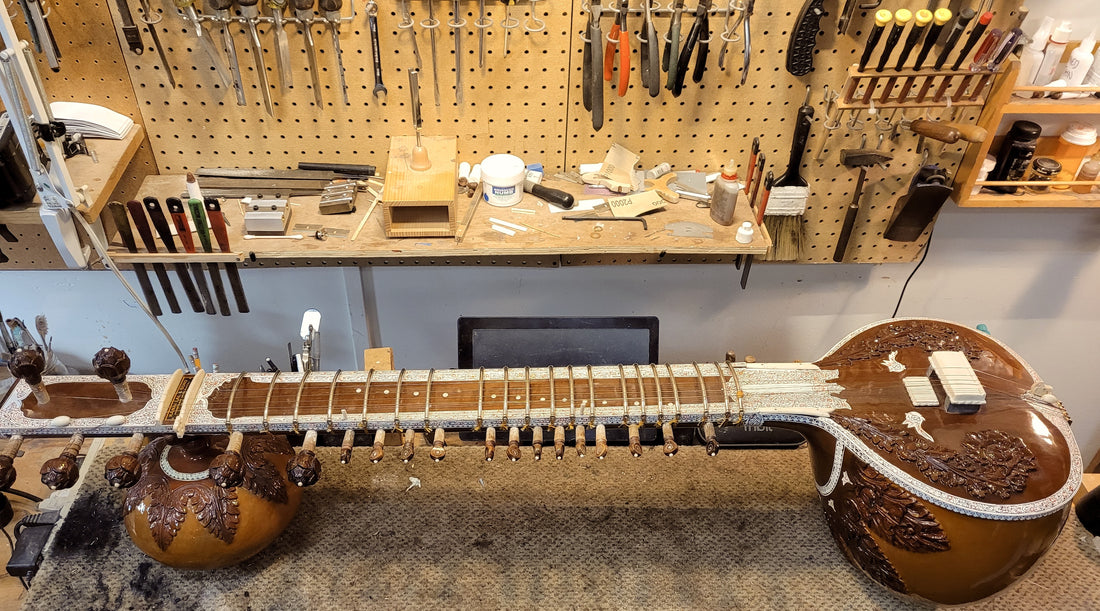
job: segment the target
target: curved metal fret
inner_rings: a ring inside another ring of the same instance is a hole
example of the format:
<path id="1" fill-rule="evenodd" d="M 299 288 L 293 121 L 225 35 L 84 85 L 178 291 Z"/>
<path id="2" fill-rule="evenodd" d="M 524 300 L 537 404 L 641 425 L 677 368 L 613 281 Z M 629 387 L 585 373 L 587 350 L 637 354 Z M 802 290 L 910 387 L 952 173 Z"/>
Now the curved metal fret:
<path id="1" fill-rule="evenodd" d="M 664 416 L 663 414 L 664 406 L 661 386 L 658 369 L 655 364 L 650 364 L 654 376 L 657 395 L 658 410 L 657 423 L 658 426 L 662 425 Z"/>
<path id="2" fill-rule="evenodd" d="M 590 394 L 591 409 L 589 421 L 589 427 L 596 427 L 596 398 L 595 394 L 592 367 L 591 365 L 586 365 L 586 374 L 588 382 Z"/>
<path id="3" fill-rule="evenodd" d="M 644 384 L 639 364 L 634 365 L 639 391 L 641 408 L 640 409 L 641 413 L 640 415 L 639 424 L 643 426 L 646 424 L 647 416 L 647 409 L 646 398 L 644 390 Z"/>
<path id="4" fill-rule="evenodd" d="M 343 370 L 339 369 L 335 373 L 329 390 L 328 407 L 326 417 L 326 430 L 331 432 L 333 429 L 332 414 L 335 391 L 337 382 Z"/>
<path id="5" fill-rule="evenodd" d="M 549 419 L 549 426 L 552 428 L 556 427 L 556 404 L 555 400 L 554 367 L 550 365 L 548 368 L 550 404 L 551 409 Z"/>
<path id="6" fill-rule="evenodd" d="M 569 365 L 567 368 L 569 383 L 570 420 L 569 427 L 571 429 L 575 428 L 576 417 L 575 391 L 573 366 Z"/>
<path id="7" fill-rule="evenodd" d="M 427 379 L 425 395 L 424 422 L 423 430 L 427 433 L 431 433 L 430 419 L 429 421 L 430 399 L 431 387 L 434 374 L 434 368 L 428 370 L 429 371 Z"/>
<path id="8" fill-rule="evenodd" d="M 394 430 L 397 432 L 404 432 L 400 425 L 400 396 L 401 388 L 406 371 L 403 367 L 399 372 L 396 383 L 396 390 L 394 414 Z"/>
<path id="9" fill-rule="evenodd" d="M 722 392 L 725 408 L 725 412 L 722 424 L 728 423 L 730 419 L 730 407 L 728 395 L 726 391 L 726 379 L 722 371 L 721 363 L 717 362 L 713 362 L 714 365 L 718 373 L 721 383 Z"/>
<path id="10" fill-rule="evenodd" d="M 673 420 L 673 424 L 678 424 L 681 414 L 681 406 L 678 389 L 675 377 L 675 374 L 670 364 L 666 363 L 665 366 L 668 371 L 673 390 L 675 407 L 676 412 Z"/>
<path id="11" fill-rule="evenodd" d="M 245 373 L 241 371 L 236 378 L 231 389 L 227 407 L 225 425 L 227 432 L 231 434 L 233 432 L 231 418 L 232 408 L 237 390 L 243 380 Z"/>
<path id="12" fill-rule="evenodd" d="M 629 408 L 625 375 L 625 373 L 622 363 L 618 366 L 620 375 L 622 392 L 623 394 L 623 409 L 622 424 L 625 426 L 629 424 L 628 414 L 629 416 Z"/>
<path id="13" fill-rule="evenodd" d="M 300 432 L 298 426 L 298 421 L 300 401 L 305 384 L 311 372 L 307 370 L 303 374 L 297 389 L 292 420 L 292 429 L 296 434 Z"/>
<path id="14" fill-rule="evenodd" d="M 500 425 L 501 429 L 506 429 L 508 425 L 508 395 L 509 371 L 508 367 L 503 367 L 503 374 L 504 379 L 503 392 L 502 417 Z"/>
<path id="15" fill-rule="evenodd" d="M 710 421 L 709 413 L 709 403 L 707 395 L 707 391 L 705 385 L 705 381 L 698 363 L 693 361 L 692 364 L 697 374 L 700 384 L 702 395 L 703 411 L 702 422 L 705 423 Z"/>
<path id="16" fill-rule="evenodd" d="M 264 407 L 263 417 L 262 421 L 263 431 L 268 432 L 269 428 L 268 416 L 271 397 L 275 386 L 276 381 L 282 371 L 275 371 L 272 376 L 265 400 Z"/>
<path id="17" fill-rule="evenodd" d="M 524 370 L 526 390 L 526 400 L 524 421 L 525 419 L 524 430 L 525 430 L 530 428 L 531 418 L 530 414 L 531 410 L 531 384 L 529 367 L 525 367 Z"/>
<path id="18" fill-rule="evenodd" d="M 482 427 L 483 403 L 484 395 L 484 374 L 485 372 L 484 367 L 480 367 L 478 381 L 479 387 L 477 413 L 475 431 L 480 430 Z"/>
<path id="19" fill-rule="evenodd" d="M 361 426 L 365 432 L 367 427 L 368 401 L 370 386 L 375 369 L 372 368 L 368 370 L 364 388 L 363 391 L 363 407 L 361 421 Z"/>

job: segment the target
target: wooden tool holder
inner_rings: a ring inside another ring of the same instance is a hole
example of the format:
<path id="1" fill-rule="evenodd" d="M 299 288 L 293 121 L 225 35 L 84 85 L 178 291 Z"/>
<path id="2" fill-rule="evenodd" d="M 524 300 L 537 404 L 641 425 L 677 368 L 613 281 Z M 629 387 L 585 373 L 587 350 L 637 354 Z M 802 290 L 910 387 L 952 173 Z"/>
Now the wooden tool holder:
<path id="1" fill-rule="evenodd" d="M 200 167 L 293 168 L 300 159 L 384 165 L 392 136 L 410 133 L 406 69 L 415 65 L 409 34 L 414 31 L 424 63 L 421 77 L 425 133 L 458 137 L 458 160 L 476 162 L 493 153 L 510 152 L 530 163 L 541 162 L 551 174 L 601 160 L 613 142 L 638 153 L 643 170 L 667 161 L 677 168 L 715 172 L 732 159 L 743 173 L 753 137 L 760 137 L 768 171 L 784 173 L 795 115 L 809 85 L 818 93 L 826 85 L 844 92 L 874 17 L 858 10 L 846 36 L 836 35 L 835 16 L 823 18 L 813 73 L 801 78 L 785 72 L 785 48 L 802 0 L 777 0 L 766 6 L 758 2 L 751 18 L 751 64 L 746 85 L 740 85 L 743 43 L 740 28 L 727 27 L 724 3 L 712 8 L 710 58 L 702 83 L 688 82 L 678 98 L 665 89 L 654 99 L 640 86 L 638 36 L 642 24 L 639 0 L 630 5 L 631 76 L 629 89 L 620 97 L 616 81 L 604 84 L 604 127 L 596 132 L 582 104 L 583 29 L 588 17 L 586 0 L 573 0 L 571 4 L 523 3 L 510 7 L 511 20 L 503 24 L 505 6 L 487 2 L 487 23 L 480 22 L 477 2 L 462 0 L 459 16 L 451 15 L 451 2 L 435 1 L 440 101 L 435 105 L 426 0 L 407 0 L 413 17 L 405 21 L 399 2 L 379 7 L 378 22 L 387 100 L 374 99 L 370 38 L 362 8 L 340 30 L 351 105 L 342 105 L 330 40 L 320 18 L 313 24 L 324 104 L 315 105 L 300 34 L 289 28 L 294 87 L 284 94 L 279 88 L 270 26 L 260 25 L 276 116 L 266 116 L 243 22 L 234 19 L 229 26 L 237 43 L 248 105 L 241 108 L 223 86 L 175 8 L 164 10 L 157 28 L 179 86 L 170 89 L 145 30 L 146 51 L 138 56 L 118 44 L 119 20 L 114 2 L 75 1 L 52 6 L 51 24 L 63 50 L 62 71 L 55 75 L 41 64 L 47 91 L 58 98 L 86 100 L 129 113 L 146 126 L 153 155 L 142 168 L 172 175 Z M 812 158 L 822 141 L 825 103 L 815 92 L 816 117 L 803 170 L 811 191 L 803 223 L 806 240 L 801 262 L 829 262 L 859 172 L 840 164 L 840 149 L 857 146 L 861 134 L 876 135 L 873 122 L 855 130 L 844 125 L 832 133 L 819 163 Z M 921 161 L 914 134 L 904 132 L 899 140 L 885 145 L 895 157 L 886 170 L 871 170 L 849 250 L 849 262 L 907 262 L 919 256 L 925 240 L 899 244 L 882 239 L 899 196 L 904 194 Z M 455 104 L 454 33 L 462 35 L 464 105 Z M 967 146 L 931 144 L 933 159 L 954 170 Z M 973 122 L 982 98 L 953 104 L 956 122 Z M 1013 24 L 1015 0 L 999 8 L 991 28 Z M 668 33 L 668 3 L 652 8 L 662 40 Z M 599 244 L 586 244 L 588 253 L 575 259 L 607 259 Z M 487 55 L 484 67 L 478 65 L 479 33 L 486 33 Z M 730 40 L 724 70 L 718 70 L 717 57 L 724 38 Z M 618 5 L 604 6 L 604 37 Z M 685 36 L 694 14 L 694 3 L 683 9 Z M 505 28 L 510 32 L 509 54 L 502 53 Z M 742 2 L 735 2 L 730 24 L 736 23 Z"/>
<path id="2" fill-rule="evenodd" d="M 989 70 L 977 71 L 959 71 L 926 69 L 918 70 L 906 69 L 902 70 L 860 71 L 855 64 L 848 68 L 848 77 L 842 90 L 843 94 L 837 105 L 842 111 L 878 109 L 949 109 L 955 107 L 983 107 L 986 100 L 984 93 L 998 73 Z"/>

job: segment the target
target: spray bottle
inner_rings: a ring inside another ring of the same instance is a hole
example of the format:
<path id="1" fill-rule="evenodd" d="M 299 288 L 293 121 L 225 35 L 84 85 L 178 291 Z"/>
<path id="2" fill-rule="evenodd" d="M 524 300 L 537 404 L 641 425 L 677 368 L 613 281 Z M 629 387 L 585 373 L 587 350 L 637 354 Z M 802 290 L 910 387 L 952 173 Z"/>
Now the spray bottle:
<path id="1" fill-rule="evenodd" d="M 1029 86 L 1034 83 L 1043 57 L 1043 50 L 1046 46 L 1047 40 L 1054 25 L 1054 18 L 1045 16 L 1038 29 L 1032 38 L 1030 43 L 1023 48 L 1020 58 L 1020 66 L 1016 87 Z M 1031 92 L 1014 92 L 1015 96 L 1027 98 L 1032 97 Z"/>

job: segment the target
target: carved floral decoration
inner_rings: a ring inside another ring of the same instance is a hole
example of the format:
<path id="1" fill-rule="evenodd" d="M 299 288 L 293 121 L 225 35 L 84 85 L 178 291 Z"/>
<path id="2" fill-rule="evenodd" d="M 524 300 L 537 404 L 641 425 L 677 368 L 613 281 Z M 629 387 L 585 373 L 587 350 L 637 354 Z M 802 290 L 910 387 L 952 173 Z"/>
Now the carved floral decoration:
<path id="1" fill-rule="evenodd" d="M 904 348 L 919 347 L 927 351 L 961 351 L 971 360 L 978 360 L 985 350 L 970 334 L 963 334 L 957 329 L 945 324 L 934 321 L 922 320 L 911 320 L 891 323 L 849 342 L 822 360 L 822 364 L 850 363 L 887 357 L 890 353 Z"/>

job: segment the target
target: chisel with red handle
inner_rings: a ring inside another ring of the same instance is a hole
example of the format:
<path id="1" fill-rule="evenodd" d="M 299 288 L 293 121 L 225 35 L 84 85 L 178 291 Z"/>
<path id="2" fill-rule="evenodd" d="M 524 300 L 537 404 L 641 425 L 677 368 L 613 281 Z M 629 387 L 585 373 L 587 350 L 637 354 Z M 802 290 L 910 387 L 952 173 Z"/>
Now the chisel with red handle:
<path id="1" fill-rule="evenodd" d="M 144 245 L 149 253 L 154 254 L 158 251 L 142 204 L 135 200 L 129 200 L 126 205 L 131 217 Z M 182 313 L 165 266 L 161 263 L 152 263 L 151 265 L 161 286 L 172 313 Z"/>
<path id="2" fill-rule="evenodd" d="M 171 229 L 157 198 L 153 197 L 145 197 L 143 202 L 155 229 L 167 251 L 171 253 L 178 253 L 171 233 Z M 174 266 L 185 293 L 188 297 L 194 312 L 203 312 L 205 308 L 204 303 L 210 302 L 210 297 L 208 291 L 204 292 L 200 298 L 193 283 L 186 264 L 178 261 Z"/>
<path id="3" fill-rule="evenodd" d="M 203 202 L 196 198 L 192 198 L 187 202 L 204 252 L 211 253 L 213 250 Z M 209 262 L 207 266 L 211 277 L 211 281 L 218 304 L 220 313 L 224 316 L 229 316 L 231 313 L 217 263 Z"/>
<path id="4" fill-rule="evenodd" d="M 204 200 L 207 217 L 209 218 L 211 227 L 220 250 L 224 253 L 231 252 L 225 220 L 217 198 L 205 198 Z M 243 289 L 236 263 L 226 262 L 224 266 L 227 277 L 236 302 L 238 311 L 242 313 L 249 313 L 249 307 Z"/>
<path id="5" fill-rule="evenodd" d="M 166 199 L 166 204 L 168 208 L 182 245 L 185 251 L 192 254 L 197 253 L 191 234 L 191 230 L 186 212 L 182 202 L 179 198 L 171 197 Z M 213 316 L 217 313 L 213 301 L 210 296 L 210 291 L 205 278 L 205 273 L 201 264 L 196 262 L 189 264 L 200 292 L 203 297 L 206 313 Z"/>

